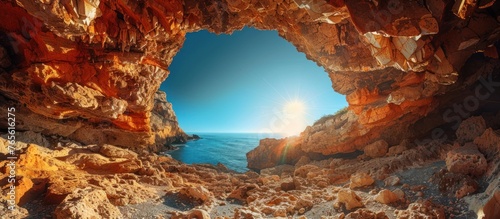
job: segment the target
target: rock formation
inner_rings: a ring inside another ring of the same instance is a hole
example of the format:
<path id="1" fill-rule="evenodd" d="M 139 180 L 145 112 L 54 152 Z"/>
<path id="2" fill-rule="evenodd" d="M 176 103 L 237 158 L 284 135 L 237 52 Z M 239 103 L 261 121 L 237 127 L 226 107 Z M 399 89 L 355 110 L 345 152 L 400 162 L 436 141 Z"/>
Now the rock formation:
<path id="1" fill-rule="evenodd" d="M 463 70 L 467 60 L 476 52 L 484 52 L 483 62 L 491 62 L 489 57 L 498 57 L 494 43 L 498 39 L 497 4 L 481 4 L 459 1 L 405 2 L 297 0 L 179 1 L 158 2 L 153 0 L 144 2 L 82 1 L 58 1 L 52 2 L 22 1 L 2 1 L 2 20 L 11 22 L 1 22 L 2 35 L 0 89 L 5 105 L 17 106 L 22 120 L 19 128 L 64 136 L 85 143 L 106 143 L 133 148 L 153 146 L 155 139 L 173 135 L 164 129 L 155 132 L 151 123 L 155 94 L 160 84 L 168 75 L 168 66 L 184 41 L 186 33 L 203 29 L 218 33 L 230 33 L 245 26 L 276 30 L 283 37 L 292 43 L 310 59 L 323 66 L 330 76 L 335 90 L 346 95 L 353 114 L 350 119 L 353 123 L 340 132 L 334 128 L 329 129 L 333 134 L 323 137 L 315 130 L 306 130 L 307 137 L 315 133 L 318 137 L 301 139 L 300 150 L 328 154 L 353 151 L 375 141 L 374 136 L 384 136 L 391 127 L 405 128 L 440 105 L 439 96 L 463 84 L 459 79 L 488 73 L 488 69 L 470 73 Z M 389 144 L 401 139 L 389 139 Z"/>
<path id="2" fill-rule="evenodd" d="M 15 148 L 22 153 L 19 157 L 19 198 L 15 200 L 19 206 L 37 197 L 47 204 L 58 205 L 55 215 L 78 217 L 80 213 L 75 205 L 86 209 L 140 204 L 157 200 L 160 192 L 167 201 L 174 196 L 186 205 L 204 209 L 167 213 L 173 217 L 207 217 L 217 204 L 226 205 L 228 196 L 245 203 L 233 211 L 236 217 L 284 217 L 292 215 L 315 218 L 319 203 L 330 203 L 339 216 L 342 208 L 362 208 L 348 214 L 344 218 L 366 217 L 387 218 L 386 214 L 377 210 L 371 196 L 379 193 L 379 187 L 368 193 L 335 186 L 356 178 L 356 173 L 365 172 L 375 180 L 382 180 L 402 168 L 446 159 L 446 166 L 434 176 L 436 184 L 459 200 L 476 192 L 481 180 L 491 184 L 486 190 L 491 193 L 475 196 L 479 200 L 489 200 L 484 209 L 489 219 L 497 216 L 498 195 L 493 196 L 498 187 L 499 91 L 500 63 L 498 50 L 500 2 L 492 0 L 471 1 L 461 0 L 409 1 L 387 0 L 219 0 L 122 1 L 100 0 L 2 0 L 0 5 L 0 116 L 4 121 L 9 107 L 16 107 L 16 128 L 23 136 Z M 184 42 L 186 33 L 206 29 L 215 33 L 231 33 L 245 26 L 276 31 L 310 59 L 325 69 L 331 80 L 333 89 L 346 96 L 350 109 L 306 128 L 299 136 L 285 139 L 264 139 L 259 147 L 247 154 L 250 169 L 261 170 L 261 175 L 251 172 L 244 174 L 228 173 L 211 166 L 190 166 L 148 152 L 159 152 L 164 144 L 186 139 L 164 94 L 156 91 L 169 74 L 168 67 Z M 383 206 L 383 210 L 402 218 L 421 217 L 443 218 L 461 209 L 448 209 L 430 199 L 421 185 L 413 185 L 405 183 L 392 191 L 401 199 L 400 206 Z M 92 213 L 101 217 L 120 217 L 113 207 Z M 330 157 L 338 153 L 365 152 L 354 160 Z M 4 180 L 8 175 L 6 160 L 0 164 Z M 21 209 L 8 213 L 24 217 L 27 212 Z M 129 209 L 123 215 L 128 218 L 139 217 Z M 7 138 L 1 137 L 0 144 L 7 145 Z M 3 146 L 1 157 L 8 156 Z M 162 191 L 150 186 L 164 186 Z M 91 204 L 86 199 L 100 200 Z M 3 122 L 0 128 L 8 130 Z M 416 201 L 416 197 L 429 199 Z"/>

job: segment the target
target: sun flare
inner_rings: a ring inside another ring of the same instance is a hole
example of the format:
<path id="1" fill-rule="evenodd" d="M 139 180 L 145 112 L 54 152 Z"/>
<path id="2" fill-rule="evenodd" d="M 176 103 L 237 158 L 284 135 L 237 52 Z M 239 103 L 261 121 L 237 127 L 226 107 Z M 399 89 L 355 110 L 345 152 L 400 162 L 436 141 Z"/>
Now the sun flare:
<path id="1" fill-rule="evenodd" d="M 299 100 L 295 99 L 297 100 L 292 100 L 285 103 L 283 107 L 283 112 L 285 115 L 287 119 L 286 123 L 288 123 L 284 127 L 282 131 L 285 136 L 291 136 L 300 134 L 300 133 L 304 128 L 306 121 L 306 106 L 303 101 Z"/>
<path id="2" fill-rule="evenodd" d="M 302 101 L 298 100 L 293 100 L 288 102 L 287 102 L 284 107 L 284 113 L 288 115 L 292 118 L 293 118 L 305 115 L 305 105 Z"/>

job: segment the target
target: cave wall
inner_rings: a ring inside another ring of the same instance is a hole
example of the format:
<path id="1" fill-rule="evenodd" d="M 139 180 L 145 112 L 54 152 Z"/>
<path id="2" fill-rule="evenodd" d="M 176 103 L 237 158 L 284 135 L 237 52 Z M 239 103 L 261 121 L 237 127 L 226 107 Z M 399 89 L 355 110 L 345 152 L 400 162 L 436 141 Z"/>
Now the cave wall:
<path id="1" fill-rule="evenodd" d="M 462 4 L 462 1 L 437 0 L 433 1 L 418 1 L 268 0 L 222 0 L 116 1 L 102 0 L 30 1 L 26 0 L 8 1 L 0 1 L 0 16 L 0 91 L 3 107 L 16 106 L 19 112 L 19 129 L 30 130 L 64 136 L 86 143 L 108 143 L 131 148 L 158 150 L 154 142 L 158 135 L 151 122 L 155 93 L 169 74 L 168 67 L 184 42 L 186 33 L 204 29 L 217 33 L 229 33 L 247 26 L 278 31 L 280 35 L 294 45 L 309 58 L 325 68 L 331 79 L 333 90 L 346 95 L 349 104 L 348 125 L 341 129 L 320 130 L 317 126 L 305 130 L 312 135 L 304 135 L 297 140 L 300 152 L 330 154 L 354 151 L 374 141 L 382 135 L 381 131 L 396 127 L 403 129 L 440 106 L 439 96 L 454 88 L 466 60 L 474 53 L 483 52 L 498 58 L 497 48 L 491 45 L 498 40 L 500 31 L 497 18 L 500 3 L 488 4 L 479 2 Z M 163 129 L 162 137 L 171 135 Z"/>

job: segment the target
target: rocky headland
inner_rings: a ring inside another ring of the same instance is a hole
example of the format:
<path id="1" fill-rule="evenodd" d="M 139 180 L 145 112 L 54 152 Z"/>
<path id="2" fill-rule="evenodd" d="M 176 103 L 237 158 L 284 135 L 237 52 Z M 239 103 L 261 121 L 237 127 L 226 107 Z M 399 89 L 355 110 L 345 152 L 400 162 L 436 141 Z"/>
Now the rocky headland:
<path id="1" fill-rule="evenodd" d="M 6 218 L 355 218 L 500 218 L 499 164 L 500 136 L 500 62 L 499 58 L 500 18 L 500 3 L 493 0 L 469 1 L 462 0 L 408 1 L 280 0 L 162 1 L 58 0 L 52 1 L 2 0 L 0 6 L 0 114 L 3 119 L 0 143 L 2 195 L 0 213 Z M 311 60 L 324 68 L 330 77 L 334 90 L 347 96 L 348 110 L 306 128 L 299 136 L 283 139 L 263 139 L 258 147 L 247 154 L 250 172 L 236 173 L 221 165 L 187 165 L 165 156 L 156 155 L 170 143 L 186 141 L 189 137 L 181 130 L 165 93 L 158 92 L 159 87 L 169 74 L 168 67 L 184 42 L 186 33 L 206 29 L 215 33 L 230 33 L 249 25 L 264 30 L 275 30 Z M 11 187 L 15 185 L 15 211 L 11 210 Z"/>

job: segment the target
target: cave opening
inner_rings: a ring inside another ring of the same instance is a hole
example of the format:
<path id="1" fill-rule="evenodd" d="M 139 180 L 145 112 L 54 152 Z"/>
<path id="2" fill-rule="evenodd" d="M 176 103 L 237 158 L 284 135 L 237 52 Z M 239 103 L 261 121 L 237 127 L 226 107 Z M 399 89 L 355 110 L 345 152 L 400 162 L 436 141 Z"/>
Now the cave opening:
<path id="1" fill-rule="evenodd" d="M 247 163 L 245 154 L 257 146 L 262 138 L 279 138 L 297 135 L 320 118 L 344 108 L 347 104 L 344 96 L 335 92 L 327 73 L 313 61 L 309 60 L 290 43 L 279 36 L 276 31 L 265 31 L 247 27 L 230 35 L 217 35 L 204 30 L 188 34 L 181 50 L 175 57 L 169 68 L 170 74 L 159 90 L 166 91 L 168 100 L 172 105 L 180 126 L 186 133 L 199 135 L 201 139 L 176 146 L 176 150 L 166 152 L 185 163 L 221 163 L 234 170 L 245 171 Z"/>

